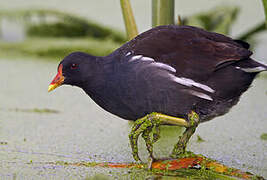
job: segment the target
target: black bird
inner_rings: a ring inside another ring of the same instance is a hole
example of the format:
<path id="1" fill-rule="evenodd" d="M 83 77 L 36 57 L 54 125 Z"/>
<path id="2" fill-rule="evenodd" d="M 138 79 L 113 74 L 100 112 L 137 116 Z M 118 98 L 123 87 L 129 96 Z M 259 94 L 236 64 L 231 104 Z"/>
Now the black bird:
<path id="1" fill-rule="evenodd" d="M 194 132 L 199 122 L 203 122 L 224 114 L 239 101 L 240 96 L 247 90 L 258 73 L 267 70 L 267 66 L 254 60 L 250 57 L 253 53 L 249 50 L 249 44 L 240 40 L 235 40 L 220 34 L 209 32 L 197 27 L 168 25 L 156 27 L 141 34 L 107 56 L 103 57 L 97 57 L 81 52 L 74 52 L 64 58 L 58 66 L 58 73 L 49 86 L 50 91 L 63 84 L 74 85 L 81 88 L 100 106 L 109 112 L 127 120 L 136 121 L 129 136 L 134 159 L 139 160 L 138 153 L 137 140 L 140 134 L 144 138 L 152 161 L 153 159 L 153 143 L 159 139 L 159 125 L 163 124 L 185 126 L 186 130 L 175 146 L 172 155 L 176 157 L 185 152 L 186 143 Z M 153 131 L 153 140 L 149 135 Z"/>

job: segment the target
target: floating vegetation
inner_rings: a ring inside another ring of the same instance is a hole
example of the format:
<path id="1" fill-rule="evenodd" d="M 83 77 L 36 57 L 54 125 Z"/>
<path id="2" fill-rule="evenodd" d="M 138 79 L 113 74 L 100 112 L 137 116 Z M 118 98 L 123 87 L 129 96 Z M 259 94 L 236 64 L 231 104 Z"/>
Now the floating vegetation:
<path id="1" fill-rule="evenodd" d="M 34 113 L 59 113 L 59 111 L 51 109 L 44 108 L 44 109 L 35 108 L 31 109 L 26 109 L 16 108 L 14 109 L 8 109 L 11 111 L 21 112 Z"/>
<path id="2" fill-rule="evenodd" d="M 110 177 L 102 174 L 97 174 L 92 177 L 87 177 L 83 180 L 109 180 L 114 179 Z"/>
<path id="3" fill-rule="evenodd" d="M 151 173 L 156 175 L 163 176 L 170 176 L 193 179 L 218 179 L 227 180 L 239 178 L 246 179 L 252 179 L 254 180 L 259 179 L 259 180 L 264 178 L 252 174 L 248 172 L 243 172 L 240 170 L 228 167 L 219 163 L 214 160 L 209 159 L 203 156 L 194 154 L 194 157 L 186 157 L 178 159 L 164 160 L 160 160 L 153 162 L 152 167 Z M 123 163 L 110 163 L 106 162 L 102 163 L 92 162 L 71 162 L 71 163 L 63 161 L 58 161 L 56 162 L 49 162 L 49 164 L 52 164 L 64 166 L 78 166 L 93 167 L 114 168 L 118 168 L 139 169 L 147 169 L 147 164 Z"/>
<path id="4" fill-rule="evenodd" d="M 261 74 L 258 76 L 262 78 L 267 78 L 267 73 L 266 72 Z"/>
<path id="5" fill-rule="evenodd" d="M 0 145 L 7 145 L 9 143 L 2 141 L 0 141 Z"/>
<path id="6" fill-rule="evenodd" d="M 0 11 L 0 18 L 4 18 L 6 17 L 10 18 L 15 18 L 23 22 L 26 27 L 26 31 L 28 36 L 47 37 L 66 37 L 70 38 L 79 37 L 89 37 L 99 39 L 108 39 L 113 41 L 122 43 L 126 41 L 125 35 L 121 32 L 114 29 L 103 26 L 96 23 L 92 21 L 73 14 L 52 10 L 33 9 L 29 10 L 25 9 L 26 10 L 4 10 Z"/>
<path id="7" fill-rule="evenodd" d="M 267 133 L 263 133 L 260 137 L 262 140 L 266 140 L 267 142 Z"/>
<path id="8" fill-rule="evenodd" d="M 197 136 L 197 142 L 200 143 L 205 141 L 203 138 L 198 135 Z"/>

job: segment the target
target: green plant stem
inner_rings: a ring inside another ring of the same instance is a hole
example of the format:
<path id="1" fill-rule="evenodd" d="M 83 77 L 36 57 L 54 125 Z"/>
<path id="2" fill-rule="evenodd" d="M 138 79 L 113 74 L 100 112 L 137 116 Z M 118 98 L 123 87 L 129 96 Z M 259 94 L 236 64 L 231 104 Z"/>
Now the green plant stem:
<path id="1" fill-rule="evenodd" d="M 267 0 L 262 0 L 263 6 L 264 6 L 265 18 L 265 25 L 267 28 Z"/>
<path id="2" fill-rule="evenodd" d="M 138 35 L 138 31 L 137 28 L 133 14 L 131 6 L 129 0 L 120 0 L 123 16 L 124 21 L 127 35 L 127 39 L 130 40 L 134 38 L 134 37 Z"/>
<path id="3" fill-rule="evenodd" d="M 241 35 L 236 39 L 238 39 L 246 41 L 247 40 L 251 37 L 257 33 L 258 33 L 265 30 L 266 28 L 265 22 L 263 22 L 259 24 L 254 27 L 245 33 Z"/>
<path id="4" fill-rule="evenodd" d="M 162 25 L 174 24 L 174 0 L 152 0 L 152 25 L 153 27 L 157 26 Z"/>

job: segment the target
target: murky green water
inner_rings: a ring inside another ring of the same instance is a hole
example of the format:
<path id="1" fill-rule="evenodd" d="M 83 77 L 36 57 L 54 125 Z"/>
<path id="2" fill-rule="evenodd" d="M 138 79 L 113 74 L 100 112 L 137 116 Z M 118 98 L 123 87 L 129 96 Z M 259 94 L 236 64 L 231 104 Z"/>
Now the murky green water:
<path id="1" fill-rule="evenodd" d="M 68 86 L 61 87 L 48 95 L 47 87 L 56 70 L 57 62 L 50 62 L 34 60 L 8 60 L 0 59 L 1 100 L 0 111 L 0 142 L 6 142 L 0 145 L 0 179 L 11 178 L 15 176 L 20 179 L 42 178 L 46 179 L 72 178 L 80 178 L 100 173 L 122 177 L 129 177 L 128 170 L 119 170 L 103 168 L 76 167 L 46 164 L 50 162 L 62 161 L 71 162 L 91 161 L 102 162 L 132 162 L 131 152 L 128 140 L 128 133 L 132 124 L 104 111 L 93 102 L 81 89 Z M 214 120 L 200 125 L 190 143 L 188 148 L 192 151 L 217 160 L 227 165 L 267 177 L 267 142 L 260 138 L 261 134 L 267 132 L 267 111 L 266 107 L 267 97 L 267 79 L 259 76 L 254 83 L 252 88 L 244 94 L 238 106 L 234 107 L 230 113 Z M 175 127 L 163 127 L 162 132 L 162 138 L 155 148 L 157 156 L 164 157 L 168 156 L 178 136 L 179 128 Z M 58 113 L 48 113 L 29 112 L 18 109 L 35 109 L 51 108 L 60 112 Z M 143 142 L 141 152 L 143 160 L 147 156 Z M 206 142 L 197 143 L 197 135 L 201 136 Z"/>

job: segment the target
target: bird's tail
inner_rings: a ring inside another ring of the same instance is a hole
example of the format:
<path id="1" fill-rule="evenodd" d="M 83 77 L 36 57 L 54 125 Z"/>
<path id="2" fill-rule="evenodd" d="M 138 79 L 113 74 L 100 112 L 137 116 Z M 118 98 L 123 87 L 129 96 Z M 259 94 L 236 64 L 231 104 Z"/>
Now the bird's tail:
<path id="1" fill-rule="evenodd" d="M 252 59 L 248 59 L 248 60 L 239 61 L 239 63 L 237 63 L 236 68 L 246 72 L 249 73 L 258 73 L 263 71 L 267 71 L 267 65 L 261 62 L 258 62 Z"/>

